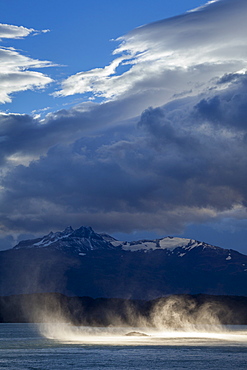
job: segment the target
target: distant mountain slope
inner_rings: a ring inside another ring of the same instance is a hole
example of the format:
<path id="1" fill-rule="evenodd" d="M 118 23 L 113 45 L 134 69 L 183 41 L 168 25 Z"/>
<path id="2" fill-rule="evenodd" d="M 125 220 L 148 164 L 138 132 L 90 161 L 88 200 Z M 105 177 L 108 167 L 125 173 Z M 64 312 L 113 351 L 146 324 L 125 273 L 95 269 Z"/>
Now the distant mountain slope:
<path id="1" fill-rule="evenodd" d="M 133 298 L 150 299 L 169 294 L 218 294 L 247 295 L 247 256 L 236 251 L 217 247 L 194 240 L 169 237 L 153 240 L 143 240 L 131 242 L 121 242 L 106 234 L 97 234 L 89 227 L 82 227 L 76 230 L 69 227 L 61 232 L 51 233 L 41 238 L 23 241 L 10 250 L 0 252 L 0 295 L 20 294 L 46 292 L 57 292 L 69 295 L 101 297 Z"/>

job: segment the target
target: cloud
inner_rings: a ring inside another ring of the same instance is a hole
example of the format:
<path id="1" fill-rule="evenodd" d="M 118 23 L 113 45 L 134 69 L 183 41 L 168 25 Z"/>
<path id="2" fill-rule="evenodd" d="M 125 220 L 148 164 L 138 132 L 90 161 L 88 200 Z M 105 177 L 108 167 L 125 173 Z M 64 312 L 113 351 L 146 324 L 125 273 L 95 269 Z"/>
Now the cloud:
<path id="1" fill-rule="evenodd" d="M 132 121 L 106 128 L 102 125 L 90 129 L 90 124 L 105 106 L 105 104 L 86 112 L 66 111 L 57 116 L 55 121 L 49 121 L 38 129 L 38 133 L 34 133 L 31 140 L 33 147 L 29 146 L 27 153 L 47 145 L 50 136 L 50 149 L 46 149 L 46 154 L 31 162 L 28 166 L 18 165 L 7 172 L 2 181 L 1 219 L 4 228 L 33 232 L 64 227 L 67 223 L 91 225 L 97 229 L 111 231 L 156 230 L 163 234 L 180 232 L 187 224 L 219 220 L 223 218 L 244 219 L 246 215 L 247 193 L 246 189 L 247 173 L 246 138 L 245 99 L 247 91 L 246 76 L 240 74 L 238 80 L 231 83 L 227 88 L 216 93 L 213 91 L 207 98 L 197 97 L 178 99 L 157 108 L 149 108 L 144 111 L 136 125 Z M 75 135 L 69 141 L 67 132 L 77 130 Z M 107 106 L 112 113 L 112 105 Z M 227 103 L 228 111 L 223 110 Z M 239 105 L 235 100 L 237 93 Z"/>
<path id="2" fill-rule="evenodd" d="M 69 110 L 64 109 L 56 112 L 48 114 L 45 120 L 40 120 L 25 114 L 0 113 L 0 166 L 6 166 L 27 163 L 47 153 L 50 148 L 59 144 L 63 145 L 72 143 L 79 137 L 86 135 L 90 135 L 95 131 L 115 125 L 121 125 L 121 122 L 127 117 L 126 110 L 127 103 L 123 102 L 119 103 L 115 102 L 110 102 L 102 105 L 92 104 L 82 104 Z M 128 113 L 131 114 L 131 106 Z"/>
<path id="3" fill-rule="evenodd" d="M 150 105 L 157 106 L 173 99 L 174 94 L 182 94 L 186 96 L 198 94 L 212 88 L 216 89 L 215 80 L 227 73 L 234 73 L 247 67 L 246 37 L 247 25 L 246 21 L 247 3 L 242 0 L 212 1 L 195 11 L 140 27 L 117 40 L 122 43 L 113 52 L 116 57 L 109 66 L 78 73 L 66 79 L 62 84 L 62 88 L 56 95 L 66 96 L 81 93 L 91 92 L 95 96 L 100 96 L 107 99 L 120 99 L 139 94 L 148 96 Z M 128 70 L 122 73 L 118 73 L 118 66 L 125 66 Z"/>
<path id="4" fill-rule="evenodd" d="M 126 57 L 122 57 L 116 59 L 109 65 L 103 68 L 96 68 L 89 71 L 77 73 L 76 75 L 73 75 L 63 82 L 63 90 L 54 93 L 53 96 L 62 96 L 73 95 L 79 93 L 93 92 L 97 96 L 104 96 L 111 97 L 115 95 L 115 93 L 109 91 L 108 94 L 102 94 L 102 86 L 109 81 L 109 77 L 115 74 L 117 68 Z"/>
<path id="5" fill-rule="evenodd" d="M 82 92 L 89 92 L 106 98 L 107 102 L 81 104 L 69 110 L 62 110 L 47 115 L 44 121 L 26 115 L 0 114 L 0 132 L 2 167 L 0 224 L 3 232 L 35 233 L 63 228 L 68 224 L 75 226 L 90 225 L 99 231 L 112 231 L 155 230 L 163 234 L 180 233 L 188 224 L 234 219 L 241 224 L 246 218 L 247 193 L 246 189 L 247 175 L 246 143 L 247 139 L 246 111 L 247 101 L 246 46 L 246 1 L 213 1 L 207 6 L 181 16 L 138 28 L 121 39 L 121 44 L 115 53 L 120 55 L 108 66 L 71 76 L 64 82 L 63 89 L 56 95 L 66 95 Z M 117 76 L 118 67 L 128 62 L 129 70 Z"/>
<path id="6" fill-rule="evenodd" d="M 53 81 L 51 78 L 40 72 L 34 71 L 29 69 L 35 69 L 53 66 L 52 62 L 36 60 L 21 54 L 19 51 L 11 47 L 2 47 L 0 49 L 0 103 L 11 102 L 11 94 L 16 92 L 23 91 L 35 88 L 42 88 Z M 24 27 L 12 26 L 13 25 L 0 24 L 0 38 L 21 38 L 27 36 L 35 31 L 34 29 L 28 29 Z"/>
<path id="7" fill-rule="evenodd" d="M 197 104 L 196 109 L 196 114 L 202 119 L 206 121 L 213 121 L 216 127 L 226 127 L 234 131 L 242 131 L 246 132 L 247 127 L 246 123 L 247 111 L 247 96 L 246 92 L 247 84 L 247 73 L 243 74 L 229 74 L 222 77 L 219 82 L 221 84 L 228 84 L 231 80 L 233 83 L 233 88 L 225 91 L 224 94 L 216 94 L 212 97 L 204 98 Z"/>
<path id="8" fill-rule="evenodd" d="M 18 39 L 23 38 L 31 34 L 36 35 L 40 34 L 41 33 L 46 33 L 51 31 L 49 29 L 41 30 L 36 30 L 32 28 L 28 28 L 21 26 L 17 26 L 13 25 L 5 24 L 0 23 L 0 40 L 5 38 L 10 39 Z"/>
<path id="9" fill-rule="evenodd" d="M 32 29 L 29 29 L 22 26 L 18 26 L 6 24 L 0 24 L 0 39 L 4 38 L 8 38 L 15 39 L 22 38 L 27 36 L 36 30 Z"/>

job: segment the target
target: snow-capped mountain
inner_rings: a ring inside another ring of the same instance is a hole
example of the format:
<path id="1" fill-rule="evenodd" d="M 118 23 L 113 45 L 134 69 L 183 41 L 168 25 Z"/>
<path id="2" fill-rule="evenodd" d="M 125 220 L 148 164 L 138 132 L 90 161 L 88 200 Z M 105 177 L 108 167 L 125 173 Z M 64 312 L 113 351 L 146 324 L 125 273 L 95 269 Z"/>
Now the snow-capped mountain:
<path id="1" fill-rule="evenodd" d="M 29 240 L 25 240 L 18 243 L 13 249 L 42 248 L 48 247 L 57 249 L 64 250 L 69 248 L 71 252 L 83 253 L 91 250 L 106 249 L 113 249 L 112 244 L 106 240 L 99 234 L 95 233 L 91 227 L 80 227 L 79 229 L 73 230 L 71 226 L 68 226 L 64 231 L 55 233 L 51 232 L 47 235 L 43 236 L 45 237 Z"/>
<path id="2" fill-rule="evenodd" d="M 56 292 L 78 296 L 132 298 L 148 299 L 170 294 L 196 294 L 200 293 L 215 294 L 247 295 L 247 256 L 232 249 L 225 249 L 191 239 L 168 237 L 152 240 L 142 240 L 130 242 L 119 241 L 109 235 L 94 232 L 91 227 L 84 227 L 74 230 L 68 226 L 64 231 L 51 233 L 40 238 L 22 241 L 12 249 L 0 252 L 0 295 L 42 292 Z"/>
<path id="3" fill-rule="evenodd" d="M 145 252 L 157 250 L 164 250 L 169 253 L 177 253 L 181 258 L 189 251 L 197 247 L 215 249 L 223 249 L 196 240 L 169 236 L 160 239 L 150 240 L 141 240 L 129 242 L 125 241 L 119 241 L 109 235 L 104 233 L 98 234 L 90 227 L 81 227 L 75 230 L 69 225 L 65 230 L 56 232 L 51 232 L 43 237 L 35 239 L 20 241 L 13 249 L 43 248 L 48 247 L 63 250 L 69 250 L 76 253 L 86 252 L 99 249 L 106 250 L 120 249 L 125 251 L 138 252 L 144 251 Z"/>

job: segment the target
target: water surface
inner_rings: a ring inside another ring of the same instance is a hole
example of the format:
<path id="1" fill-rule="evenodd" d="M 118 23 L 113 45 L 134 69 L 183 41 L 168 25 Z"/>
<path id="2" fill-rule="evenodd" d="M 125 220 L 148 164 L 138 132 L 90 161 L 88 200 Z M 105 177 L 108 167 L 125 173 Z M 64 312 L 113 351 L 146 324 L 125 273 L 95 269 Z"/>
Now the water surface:
<path id="1" fill-rule="evenodd" d="M 210 332 L 146 331 L 147 337 L 130 337 L 125 334 L 138 328 L 92 328 L 74 327 L 63 324 L 49 325 L 21 324 L 0 324 L 0 369 L 28 369 L 32 370 L 81 369 L 135 369 L 218 369 L 247 369 L 247 327 L 237 327 L 222 331 Z M 144 332 L 141 327 L 140 332 Z"/>

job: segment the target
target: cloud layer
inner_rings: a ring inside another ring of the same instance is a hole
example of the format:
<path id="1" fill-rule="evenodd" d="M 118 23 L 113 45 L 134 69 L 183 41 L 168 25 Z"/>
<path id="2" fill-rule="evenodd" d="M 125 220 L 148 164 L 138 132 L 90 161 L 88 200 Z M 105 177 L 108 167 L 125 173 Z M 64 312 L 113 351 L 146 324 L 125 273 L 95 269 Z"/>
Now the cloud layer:
<path id="1" fill-rule="evenodd" d="M 39 232 L 62 228 L 68 224 L 75 226 L 90 225 L 100 231 L 115 231 L 130 232 L 134 230 L 155 230 L 163 234 L 179 233 L 188 224 L 234 218 L 239 223 L 246 219 L 247 192 L 246 188 L 247 96 L 246 52 L 247 4 L 241 0 L 224 0 L 212 2 L 207 6 L 181 16 L 158 22 L 138 28 L 122 38 L 115 52 L 117 56 L 110 66 L 76 74 L 64 81 L 62 88 L 56 95 L 65 95 L 90 92 L 107 100 L 99 104 L 94 103 L 82 104 L 69 110 L 62 110 L 49 115 L 42 122 L 27 115 L 0 114 L 1 167 L 2 171 L 0 223 L 2 232 Z M 126 64 L 127 71 L 118 75 L 118 68 Z"/>

